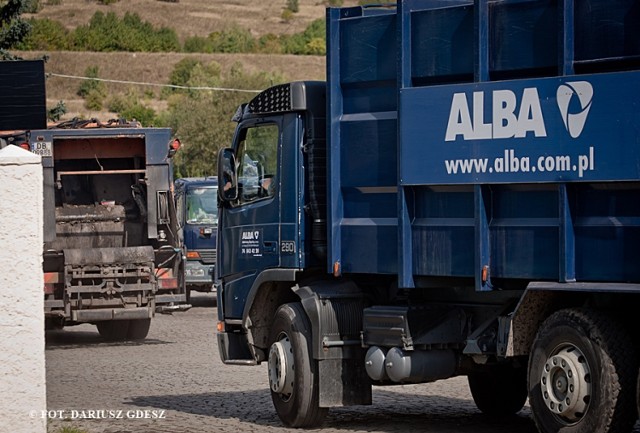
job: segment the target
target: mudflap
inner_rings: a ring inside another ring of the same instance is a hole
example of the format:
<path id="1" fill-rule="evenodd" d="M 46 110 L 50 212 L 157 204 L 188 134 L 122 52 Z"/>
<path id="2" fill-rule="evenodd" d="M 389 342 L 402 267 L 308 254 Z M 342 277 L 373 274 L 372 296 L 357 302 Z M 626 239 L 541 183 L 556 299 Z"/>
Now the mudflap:
<path id="1" fill-rule="evenodd" d="M 319 361 L 319 407 L 329 407 L 359 405 L 372 405 L 372 386 L 371 381 L 366 373 L 365 367 L 364 352 L 361 357 L 350 359 L 327 359 Z"/>
<path id="2" fill-rule="evenodd" d="M 313 341 L 313 358 L 319 361 L 319 407 L 329 407 L 359 405 L 370 405 L 372 401 L 372 386 L 370 378 L 366 373 L 364 361 L 365 352 L 361 345 L 360 335 L 363 323 L 364 297 L 361 291 L 354 283 L 347 281 L 334 282 L 321 281 L 302 286 L 295 286 L 294 291 L 301 299 L 303 307 L 312 325 Z"/>

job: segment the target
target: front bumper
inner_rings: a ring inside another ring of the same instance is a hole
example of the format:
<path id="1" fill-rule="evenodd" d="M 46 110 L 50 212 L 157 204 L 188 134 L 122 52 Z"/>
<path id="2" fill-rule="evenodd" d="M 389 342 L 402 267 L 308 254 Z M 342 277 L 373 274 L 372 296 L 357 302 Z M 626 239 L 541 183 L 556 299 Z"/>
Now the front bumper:
<path id="1" fill-rule="evenodd" d="M 187 260 L 185 268 L 185 281 L 187 285 L 208 286 L 212 289 L 213 281 L 213 277 L 215 269 L 215 264 L 204 264 L 198 261 L 192 260 Z"/>

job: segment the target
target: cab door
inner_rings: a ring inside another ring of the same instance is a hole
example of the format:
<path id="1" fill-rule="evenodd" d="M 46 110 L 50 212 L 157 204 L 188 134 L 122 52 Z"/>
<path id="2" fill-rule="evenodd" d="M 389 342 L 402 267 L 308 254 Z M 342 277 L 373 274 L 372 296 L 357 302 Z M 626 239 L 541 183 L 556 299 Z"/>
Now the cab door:
<path id="1" fill-rule="evenodd" d="M 235 165 L 237 188 L 237 199 L 224 203 L 219 216 L 220 232 L 218 259 L 218 275 L 224 282 L 223 304 L 226 318 L 240 318 L 249 292 L 256 278 L 263 270 L 280 267 L 280 254 L 281 190 L 279 182 L 281 167 L 282 122 L 280 118 L 272 120 L 256 119 L 243 122 L 238 127 L 234 143 Z M 224 184 L 219 188 L 225 188 Z"/>

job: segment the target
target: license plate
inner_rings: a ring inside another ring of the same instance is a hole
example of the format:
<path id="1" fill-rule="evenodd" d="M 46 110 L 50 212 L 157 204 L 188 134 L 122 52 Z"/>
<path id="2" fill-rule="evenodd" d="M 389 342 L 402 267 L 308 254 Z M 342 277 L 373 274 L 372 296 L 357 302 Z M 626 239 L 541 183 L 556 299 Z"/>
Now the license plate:
<path id="1" fill-rule="evenodd" d="M 200 277 L 205 275 L 205 274 L 203 269 L 196 269 L 190 270 L 192 269 L 188 269 L 186 270 L 186 274 L 187 276 Z"/>
<path id="2" fill-rule="evenodd" d="M 52 142 L 34 142 L 32 145 L 32 149 L 31 151 L 35 154 L 45 157 L 52 157 Z"/>

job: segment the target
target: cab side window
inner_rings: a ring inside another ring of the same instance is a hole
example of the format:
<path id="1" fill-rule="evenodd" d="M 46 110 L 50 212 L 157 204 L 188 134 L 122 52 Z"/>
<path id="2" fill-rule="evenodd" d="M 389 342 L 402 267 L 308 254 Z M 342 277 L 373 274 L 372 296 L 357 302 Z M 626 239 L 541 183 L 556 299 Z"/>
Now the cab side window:
<path id="1" fill-rule="evenodd" d="M 249 203 L 274 196 L 276 192 L 277 156 L 279 137 L 278 125 L 273 124 L 266 124 L 245 129 L 242 134 L 242 139 L 238 148 L 236 163 L 239 189 L 238 204 Z"/>

